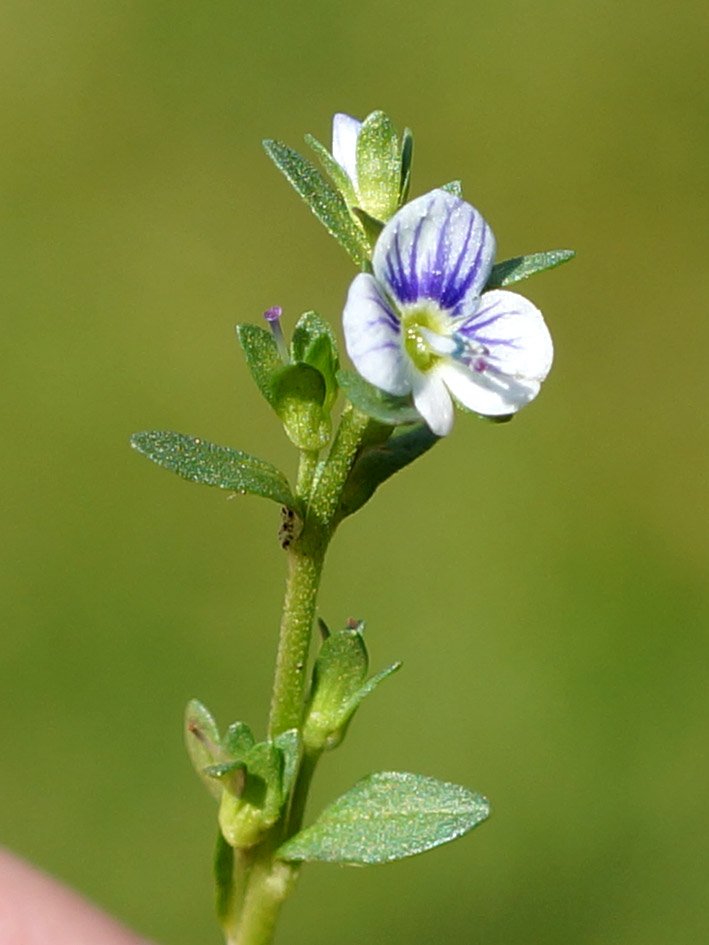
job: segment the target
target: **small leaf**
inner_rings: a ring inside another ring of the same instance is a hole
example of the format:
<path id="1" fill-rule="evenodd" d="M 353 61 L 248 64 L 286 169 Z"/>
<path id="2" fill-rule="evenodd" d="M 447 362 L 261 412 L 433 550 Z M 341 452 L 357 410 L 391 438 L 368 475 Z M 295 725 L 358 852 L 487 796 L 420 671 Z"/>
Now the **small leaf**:
<path id="1" fill-rule="evenodd" d="M 557 267 L 575 256 L 575 251 L 569 250 L 555 250 L 541 253 L 531 254 L 502 261 L 494 266 L 486 285 L 486 289 L 503 287 L 520 281 L 538 272 Z"/>
<path id="2" fill-rule="evenodd" d="M 274 404 L 271 385 L 274 374 L 283 367 L 283 362 L 280 357 L 276 343 L 271 332 L 259 326 L 250 324 L 236 325 L 237 336 L 245 355 L 249 369 L 258 388 L 266 400 L 273 406 Z"/>
<path id="3" fill-rule="evenodd" d="M 352 204 L 356 202 L 356 195 L 351 181 L 345 169 L 335 160 L 327 149 L 318 141 L 313 136 L 308 134 L 305 138 L 306 143 L 314 150 L 322 166 L 336 187 L 342 194 L 348 204 Z"/>
<path id="4" fill-rule="evenodd" d="M 365 448 L 356 460 L 345 485 L 340 504 L 340 516 L 343 518 L 355 512 L 364 505 L 384 481 L 428 451 L 440 438 L 432 432 L 425 422 L 405 432 L 395 434 L 384 442 Z"/>
<path id="5" fill-rule="evenodd" d="M 376 111 L 369 114 L 362 124 L 357 139 L 357 159 L 358 194 L 361 206 L 368 214 L 378 220 L 386 221 L 397 211 L 401 185 L 401 151 L 396 131 L 391 121 L 383 111 Z"/>
<path id="6" fill-rule="evenodd" d="M 420 853 L 450 841 L 464 834 L 489 816 L 489 803 L 485 798 L 461 786 L 418 775 L 400 772 L 380 772 L 365 777 L 325 810 L 314 824 L 288 840 L 278 851 L 278 856 L 288 861 L 321 861 L 357 865 L 385 863 Z"/>
<path id="7" fill-rule="evenodd" d="M 337 381 L 352 404 L 360 410 L 379 422 L 391 426 L 420 422 L 420 415 L 413 405 L 410 397 L 397 397 L 387 393 L 373 386 L 353 371 L 340 370 L 337 374 Z"/>
<path id="8" fill-rule="evenodd" d="M 275 376 L 272 387 L 276 411 L 283 423 L 289 438 L 299 449 L 318 451 L 330 441 L 330 425 L 329 418 L 323 407 L 327 392 L 325 380 L 319 370 L 303 362 L 283 367 Z"/>
<path id="9" fill-rule="evenodd" d="M 294 150 L 276 140 L 267 140 L 263 142 L 266 152 L 297 192 L 308 204 L 311 210 L 325 227 L 342 245 L 356 264 L 360 265 L 368 259 L 368 251 L 364 243 L 364 238 L 351 215 L 344 198 L 323 176 L 313 165 Z"/>
<path id="10" fill-rule="evenodd" d="M 218 799 L 221 793 L 221 786 L 205 773 L 204 769 L 219 762 L 221 758 L 220 738 L 219 733 L 215 720 L 207 708 L 199 700 L 193 699 L 187 704 L 184 722 L 185 744 L 194 768 L 212 795 Z"/>
<path id="11" fill-rule="evenodd" d="M 277 468 L 266 462 L 243 452 L 178 433 L 167 431 L 151 431 L 133 434 L 130 445 L 157 464 L 176 473 L 185 479 L 202 484 L 215 486 L 243 494 L 250 493 L 271 499 L 290 508 L 296 507 L 287 479 Z"/>
<path id="12" fill-rule="evenodd" d="M 455 180 L 441 186 L 440 189 L 445 191 L 457 197 L 462 199 L 463 196 L 462 191 L 462 182 L 459 180 Z"/>
<path id="13" fill-rule="evenodd" d="M 413 135 L 410 129 L 406 128 L 402 136 L 401 153 L 401 180 L 399 202 L 400 205 L 406 201 L 409 192 L 411 176 L 411 168 L 413 153 Z"/>

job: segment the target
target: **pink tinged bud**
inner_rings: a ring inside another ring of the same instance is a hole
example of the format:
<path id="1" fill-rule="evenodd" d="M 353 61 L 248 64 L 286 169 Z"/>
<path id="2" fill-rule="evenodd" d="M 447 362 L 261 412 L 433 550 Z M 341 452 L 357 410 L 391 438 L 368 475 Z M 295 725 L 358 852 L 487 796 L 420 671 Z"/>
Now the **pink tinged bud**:
<path id="1" fill-rule="evenodd" d="M 290 355 L 283 331 L 280 321 L 282 314 L 282 308 L 279 306 L 273 306 L 266 311 L 263 316 L 268 323 L 276 343 L 279 354 L 284 364 L 290 364 Z"/>

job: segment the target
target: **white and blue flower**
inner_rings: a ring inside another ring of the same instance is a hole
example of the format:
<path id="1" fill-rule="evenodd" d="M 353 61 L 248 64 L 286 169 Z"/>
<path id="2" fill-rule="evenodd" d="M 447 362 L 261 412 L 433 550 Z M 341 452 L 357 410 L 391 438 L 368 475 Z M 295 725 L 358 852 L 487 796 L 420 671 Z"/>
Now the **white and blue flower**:
<path id="1" fill-rule="evenodd" d="M 403 206 L 385 226 L 376 243 L 372 259 L 373 274 L 361 273 L 352 282 L 342 315 L 346 349 L 357 371 L 369 382 L 392 395 L 412 395 L 415 407 L 434 433 L 442 437 L 451 431 L 453 422 L 453 401 L 480 415 L 493 417 L 513 414 L 535 397 L 553 362 L 552 340 L 540 311 L 524 297 L 506 290 L 483 291 L 495 258 L 495 240 L 489 225 L 471 205 L 444 190 L 435 190 Z M 339 128 L 338 161 L 347 169 L 345 160 L 352 152 L 347 136 L 354 128 L 343 123 Z"/>

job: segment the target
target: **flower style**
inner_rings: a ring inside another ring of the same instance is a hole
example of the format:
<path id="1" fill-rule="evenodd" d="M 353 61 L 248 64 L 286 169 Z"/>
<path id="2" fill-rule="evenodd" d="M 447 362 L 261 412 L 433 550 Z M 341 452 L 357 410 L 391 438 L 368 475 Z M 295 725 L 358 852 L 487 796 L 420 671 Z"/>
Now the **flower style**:
<path id="1" fill-rule="evenodd" d="M 540 311 L 524 297 L 506 290 L 483 291 L 495 259 L 495 240 L 489 225 L 471 205 L 440 188 L 410 202 L 394 215 L 379 235 L 372 258 L 373 274 L 361 273 L 352 282 L 342 315 L 346 349 L 357 371 L 373 385 L 393 395 L 412 394 L 415 407 L 436 435 L 448 435 L 453 425 L 453 401 L 478 414 L 491 417 L 511 415 L 534 398 L 551 367 L 554 347 Z M 344 125 L 340 134 L 340 153 L 346 152 Z"/>

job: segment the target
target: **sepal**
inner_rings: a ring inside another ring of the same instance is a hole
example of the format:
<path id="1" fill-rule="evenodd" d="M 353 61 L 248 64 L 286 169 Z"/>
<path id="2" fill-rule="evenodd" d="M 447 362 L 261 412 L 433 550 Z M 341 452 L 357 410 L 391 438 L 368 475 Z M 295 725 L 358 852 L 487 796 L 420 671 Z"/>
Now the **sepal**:
<path id="1" fill-rule="evenodd" d="M 293 149 L 278 141 L 267 139 L 262 143 L 266 152 L 296 191 L 306 202 L 314 214 L 331 234 L 343 247 L 358 267 L 368 259 L 368 249 L 364 235 L 350 213 L 344 197 L 321 173 L 318 169 Z"/>
<path id="2" fill-rule="evenodd" d="M 274 400 L 272 390 L 272 384 L 275 374 L 283 367 L 284 363 L 280 356 L 277 345 L 271 332 L 259 326 L 251 324 L 241 324 L 236 326 L 237 337 L 244 353 L 250 373 L 260 392 L 270 405 L 274 408 Z"/>
<path id="3" fill-rule="evenodd" d="M 441 186 L 440 189 L 449 193 L 456 197 L 462 199 L 463 195 L 462 188 L 462 182 L 459 180 L 453 180 L 446 184 Z"/>
<path id="4" fill-rule="evenodd" d="M 184 726 L 185 744 L 191 761 L 196 771 L 211 794 L 218 800 L 221 795 L 221 788 L 205 771 L 206 767 L 219 763 L 223 758 L 223 752 L 217 724 L 208 709 L 199 700 L 193 699 L 188 704 L 185 711 Z"/>
<path id="5" fill-rule="evenodd" d="M 574 258 L 576 252 L 572 250 L 556 250 L 540 253 L 530 254 L 506 260 L 496 264 L 492 269 L 485 288 L 488 289 L 504 287 L 513 284 L 539 272 L 556 267 Z"/>
<path id="6" fill-rule="evenodd" d="M 401 663 L 394 664 L 366 681 L 369 659 L 363 635 L 364 622 L 354 622 L 346 628 L 331 634 L 323 641 L 314 667 L 311 690 L 303 731 L 303 740 L 306 751 L 317 752 L 331 749 L 339 745 L 356 710 L 362 701 L 385 678 L 400 668 Z"/>
<path id="7" fill-rule="evenodd" d="M 402 169 L 402 151 L 395 128 L 386 114 L 381 111 L 374 111 L 365 118 L 360 129 L 356 147 L 358 206 L 376 220 L 387 222 L 398 209 L 401 189 Z"/>

